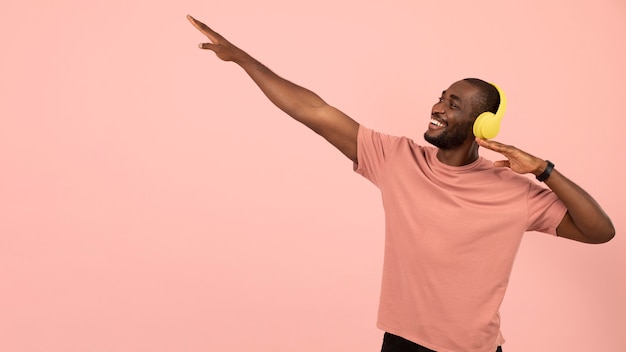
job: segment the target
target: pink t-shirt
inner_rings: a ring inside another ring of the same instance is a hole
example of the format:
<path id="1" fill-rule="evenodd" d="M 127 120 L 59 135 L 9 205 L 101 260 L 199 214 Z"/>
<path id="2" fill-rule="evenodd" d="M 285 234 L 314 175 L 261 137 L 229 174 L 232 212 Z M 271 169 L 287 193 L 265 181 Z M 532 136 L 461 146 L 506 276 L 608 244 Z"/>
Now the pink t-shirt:
<path id="1" fill-rule="evenodd" d="M 499 308 L 505 293 L 514 261 L 523 233 L 527 231 L 537 231 L 554 234 L 567 209 L 553 192 L 534 181 L 507 168 L 496 168 L 491 161 L 480 158 L 469 165 L 454 167 L 442 163 L 436 158 L 437 149 L 418 145 L 408 138 L 389 136 L 360 126 L 358 137 L 358 162 L 354 170 L 375 184 L 381 192 L 386 222 L 385 253 L 378 319 L 378 328 L 440 352 L 492 352 L 504 342 L 500 330 Z"/>

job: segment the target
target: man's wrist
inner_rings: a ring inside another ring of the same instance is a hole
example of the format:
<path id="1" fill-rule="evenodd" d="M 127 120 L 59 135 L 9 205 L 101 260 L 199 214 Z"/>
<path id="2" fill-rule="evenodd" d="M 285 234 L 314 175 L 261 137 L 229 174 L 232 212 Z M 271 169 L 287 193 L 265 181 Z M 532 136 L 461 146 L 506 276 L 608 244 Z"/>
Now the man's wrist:
<path id="1" fill-rule="evenodd" d="M 536 179 L 541 182 L 543 182 L 548 179 L 553 170 L 555 165 L 550 161 L 549 160 L 545 160 L 546 165 L 542 172 L 538 174 L 536 174 Z"/>

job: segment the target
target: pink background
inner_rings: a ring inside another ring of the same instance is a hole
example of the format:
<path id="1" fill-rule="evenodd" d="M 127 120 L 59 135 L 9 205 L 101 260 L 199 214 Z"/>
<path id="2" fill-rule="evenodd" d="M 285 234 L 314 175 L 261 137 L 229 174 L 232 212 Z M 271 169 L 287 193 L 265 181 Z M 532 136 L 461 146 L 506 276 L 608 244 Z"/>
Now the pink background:
<path id="1" fill-rule="evenodd" d="M 195 46 L 204 39 L 184 18 L 189 13 L 202 19 L 280 74 L 315 91 L 361 123 L 389 133 L 407 135 L 421 141 L 432 105 L 442 90 L 457 79 L 474 76 L 497 82 L 509 95 L 509 110 L 499 139 L 555 162 L 559 169 L 590 192 L 611 216 L 619 233 L 612 242 L 594 247 L 530 232 L 523 242 L 502 311 L 506 351 L 626 351 L 626 241 L 624 237 L 624 131 L 626 4 L 623 0 L 569 1 L 384 1 L 239 1 L 3 0 L 0 15 L 0 312 L 0 351 L 379 351 L 382 334 L 375 327 L 382 254 L 383 215 L 377 189 L 352 171 L 350 162 L 320 138 L 274 108 L 235 64 L 223 63 Z"/>

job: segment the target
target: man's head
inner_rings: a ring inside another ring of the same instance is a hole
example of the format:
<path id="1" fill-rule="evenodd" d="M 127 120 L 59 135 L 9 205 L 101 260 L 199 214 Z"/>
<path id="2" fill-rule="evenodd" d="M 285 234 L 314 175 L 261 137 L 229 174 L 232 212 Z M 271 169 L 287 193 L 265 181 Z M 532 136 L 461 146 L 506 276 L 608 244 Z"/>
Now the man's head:
<path id="1" fill-rule="evenodd" d="M 495 113 L 500 103 L 500 97 L 496 88 L 487 82 L 474 78 L 466 78 L 466 79 L 453 83 L 447 90 L 443 91 L 439 100 L 432 108 L 430 125 L 424 135 L 426 141 L 441 149 L 455 149 L 464 144 L 471 144 L 474 140 L 472 129 L 476 117 L 483 112 L 488 111 Z"/>

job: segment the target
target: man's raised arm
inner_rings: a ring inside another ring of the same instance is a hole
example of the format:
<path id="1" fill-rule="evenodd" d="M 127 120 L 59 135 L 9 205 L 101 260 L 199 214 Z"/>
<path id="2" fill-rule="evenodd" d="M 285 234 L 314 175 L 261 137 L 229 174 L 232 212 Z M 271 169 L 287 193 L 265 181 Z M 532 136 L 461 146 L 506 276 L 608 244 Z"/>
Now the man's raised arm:
<path id="1" fill-rule="evenodd" d="M 302 123 L 323 137 L 354 162 L 357 162 L 357 136 L 359 124 L 341 111 L 329 105 L 316 94 L 282 78 L 245 52 L 231 43 L 222 36 L 191 16 L 187 16 L 188 20 L 201 32 L 208 37 L 211 42 L 200 44 L 200 48 L 211 50 L 223 61 L 231 61 L 242 67 L 270 100 L 275 105 L 296 120 Z"/>

